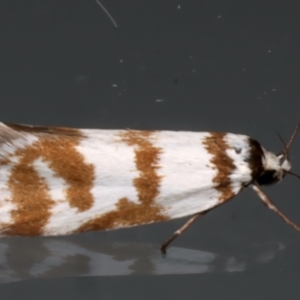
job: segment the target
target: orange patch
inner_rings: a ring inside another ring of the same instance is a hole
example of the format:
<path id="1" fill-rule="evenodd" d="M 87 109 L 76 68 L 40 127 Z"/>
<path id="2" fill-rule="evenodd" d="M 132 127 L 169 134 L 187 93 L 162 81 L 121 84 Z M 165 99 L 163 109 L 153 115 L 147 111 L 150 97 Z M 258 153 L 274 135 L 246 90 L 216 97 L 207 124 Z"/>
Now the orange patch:
<path id="1" fill-rule="evenodd" d="M 9 235 L 38 235 L 42 234 L 42 229 L 50 216 L 50 212 L 49 211 L 53 203 L 48 193 L 48 188 L 44 179 L 39 177 L 38 173 L 34 169 L 32 165 L 33 161 L 39 156 L 35 148 L 30 151 L 22 150 L 17 152 L 21 157 L 21 158 L 18 164 L 12 168 L 11 174 L 8 183 L 8 185 L 12 193 L 12 202 L 17 205 L 17 209 L 12 211 L 13 224 L 8 226 L 5 233 Z"/>
<path id="2" fill-rule="evenodd" d="M 133 147 L 135 152 L 135 162 L 137 170 L 140 172 L 139 176 L 133 180 L 133 185 L 136 187 L 139 203 L 133 202 L 126 198 L 122 198 L 117 202 L 115 210 L 107 213 L 97 218 L 91 220 L 81 226 L 77 231 L 80 232 L 90 230 L 96 230 L 109 229 L 124 226 L 130 226 L 147 223 L 168 220 L 169 218 L 163 215 L 163 207 L 155 203 L 155 199 L 159 193 L 160 177 L 157 173 L 159 159 L 159 155 L 162 150 L 151 143 L 152 132 L 140 131 L 132 131 L 128 130 L 121 134 L 121 141 Z"/>
<path id="3" fill-rule="evenodd" d="M 18 208 L 12 211 L 13 224 L 8 227 L 5 234 L 16 235 L 38 235 L 43 233 L 42 231 L 48 220 L 51 215 L 50 210 L 54 203 L 50 196 L 48 187 L 45 179 L 40 176 L 33 166 L 34 161 L 39 158 L 46 162 L 50 169 L 54 171 L 55 175 L 62 178 L 67 182 L 68 186 L 66 190 L 66 198 L 69 202 L 71 207 L 75 207 L 80 211 L 85 211 L 92 207 L 94 200 L 90 191 L 93 185 L 94 175 L 94 167 L 90 164 L 85 164 L 83 156 L 74 148 L 80 143 L 80 138 L 73 136 L 56 136 L 45 134 L 35 134 L 40 139 L 32 145 L 16 151 L 13 155 L 19 158 L 18 163 L 13 166 L 8 183 L 12 196 L 12 201 Z"/>
<path id="4" fill-rule="evenodd" d="M 229 147 L 224 140 L 225 133 L 211 133 L 203 142 L 204 145 L 208 152 L 213 156 L 210 162 L 214 165 L 217 170 L 217 174 L 212 181 L 216 184 L 216 188 L 221 194 L 219 197 L 219 201 L 222 202 L 230 199 L 235 195 L 232 190 L 231 185 L 230 176 L 234 170 L 235 166 L 232 159 L 226 154 L 226 151 Z"/>
<path id="5" fill-rule="evenodd" d="M 94 202 L 93 195 L 89 192 L 93 186 L 94 174 L 94 166 L 90 164 L 86 164 L 82 155 L 77 151 L 75 147 L 79 141 L 69 138 L 59 138 L 55 139 L 45 139 L 41 142 L 42 156 L 44 160 L 48 163 L 51 169 L 55 172 L 57 176 L 63 178 L 68 184 L 66 199 L 67 198 L 71 207 L 77 208 L 80 212 L 85 211 L 91 208 Z"/>

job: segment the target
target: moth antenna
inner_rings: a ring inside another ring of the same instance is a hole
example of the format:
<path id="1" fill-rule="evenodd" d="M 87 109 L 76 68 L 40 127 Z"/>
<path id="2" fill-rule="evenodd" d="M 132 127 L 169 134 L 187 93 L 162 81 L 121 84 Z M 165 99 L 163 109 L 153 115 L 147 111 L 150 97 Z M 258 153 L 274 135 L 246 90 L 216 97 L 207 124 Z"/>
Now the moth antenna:
<path id="1" fill-rule="evenodd" d="M 117 29 L 118 26 L 116 22 L 108 11 L 99 0 L 96 0 L 96 2 L 102 9 L 111 21 L 113 23 L 114 27 L 116 27 Z"/>
<path id="2" fill-rule="evenodd" d="M 291 136 L 287 144 L 286 145 L 286 149 L 288 150 L 293 142 L 300 128 L 300 122 L 299 122 L 294 130 L 294 131 Z"/>
<path id="3" fill-rule="evenodd" d="M 285 172 L 296 177 L 300 179 L 300 176 L 295 173 L 291 172 L 292 171 L 287 171 Z"/>
<path id="4" fill-rule="evenodd" d="M 284 148 L 284 154 L 288 161 L 289 161 L 290 156 L 289 158 L 289 152 L 287 147 L 283 139 L 278 132 L 277 134 Z"/>

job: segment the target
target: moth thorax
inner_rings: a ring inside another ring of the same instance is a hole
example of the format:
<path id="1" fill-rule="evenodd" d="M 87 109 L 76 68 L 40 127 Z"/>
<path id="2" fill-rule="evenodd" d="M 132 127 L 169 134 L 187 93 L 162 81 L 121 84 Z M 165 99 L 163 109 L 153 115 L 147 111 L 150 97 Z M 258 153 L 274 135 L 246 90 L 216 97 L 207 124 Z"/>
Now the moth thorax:
<path id="1" fill-rule="evenodd" d="M 289 161 L 284 154 L 282 154 L 276 155 L 263 149 L 264 155 L 262 158 L 263 171 L 256 180 L 260 185 L 266 185 L 275 183 L 281 181 L 289 170 L 291 169 L 291 165 Z"/>

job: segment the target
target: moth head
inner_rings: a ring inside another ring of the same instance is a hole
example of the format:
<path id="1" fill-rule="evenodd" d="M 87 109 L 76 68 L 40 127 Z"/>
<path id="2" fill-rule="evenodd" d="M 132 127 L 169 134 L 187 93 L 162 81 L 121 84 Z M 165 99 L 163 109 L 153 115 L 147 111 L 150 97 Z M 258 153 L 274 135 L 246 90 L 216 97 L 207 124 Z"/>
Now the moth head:
<path id="1" fill-rule="evenodd" d="M 280 181 L 283 179 L 287 172 L 289 172 L 291 168 L 291 164 L 288 158 L 283 154 L 276 155 L 272 153 L 265 150 L 264 151 L 264 156 L 262 160 L 263 167 L 263 171 L 257 180 L 257 182 L 261 185 L 266 185 L 275 183 Z"/>
<path id="2" fill-rule="evenodd" d="M 289 154 L 289 149 L 300 127 L 300 121 L 294 131 L 288 143 L 286 145 L 283 140 L 279 135 L 279 137 L 283 145 L 284 149 L 280 154 L 276 155 L 270 152 L 263 149 L 263 157 L 262 159 L 263 171 L 257 179 L 257 182 L 261 185 L 266 185 L 275 183 L 281 181 L 287 173 L 299 177 L 298 175 L 291 172 L 291 166 Z"/>

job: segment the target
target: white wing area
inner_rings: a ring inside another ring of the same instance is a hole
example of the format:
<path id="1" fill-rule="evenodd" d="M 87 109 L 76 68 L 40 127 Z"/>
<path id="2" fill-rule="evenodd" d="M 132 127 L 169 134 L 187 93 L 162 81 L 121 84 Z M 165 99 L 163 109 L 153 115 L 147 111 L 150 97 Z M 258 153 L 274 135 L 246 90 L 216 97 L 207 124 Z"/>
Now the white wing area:
<path id="1" fill-rule="evenodd" d="M 210 151 L 204 141 L 212 135 L 208 132 L 185 132 L 155 131 L 148 134 L 141 131 L 111 130 L 79 130 L 80 136 L 76 142 L 69 138 L 74 144 L 75 154 L 62 147 L 64 141 L 69 139 L 62 134 L 40 132 L 16 130 L 0 123 L 0 209 L 0 228 L 3 234 L 15 223 L 22 227 L 22 214 L 34 213 L 23 208 L 29 202 L 24 195 L 18 196 L 22 190 L 22 182 L 16 182 L 17 178 L 23 178 L 16 172 L 26 172 L 26 167 L 35 169 L 44 186 L 35 187 L 38 191 L 46 186 L 49 207 L 48 212 L 44 214 L 45 222 L 39 220 L 42 227 L 41 235 L 61 235 L 76 232 L 86 223 L 99 220 L 104 222 L 102 217 L 110 216 L 118 219 L 99 229 L 109 229 L 137 225 L 145 223 L 156 222 L 159 218 L 139 217 L 135 214 L 148 214 L 153 207 L 159 210 L 156 215 L 163 216 L 160 220 L 167 220 L 186 216 L 210 209 L 220 204 L 222 189 L 218 188 L 216 179 L 221 171 L 213 160 L 217 154 Z M 230 181 L 225 188 L 232 189 L 233 193 L 230 197 L 240 191 L 245 183 L 251 180 L 251 172 L 246 160 L 249 155 L 248 136 L 226 134 L 224 139 L 228 147 L 225 154 L 233 161 L 234 169 L 229 175 Z M 83 209 L 80 204 L 81 199 L 73 200 L 67 195 L 81 192 L 81 186 L 86 189 L 84 174 L 80 174 L 80 165 L 75 161 L 73 166 L 71 156 L 82 157 L 84 166 L 94 171 L 89 190 L 84 193 L 91 195 L 92 202 Z M 62 163 L 63 171 L 57 161 L 63 150 L 67 162 Z M 137 208 L 129 210 L 127 215 L 119 211 L 126 208 L 126 203 Z M 28 189 L 28 176 L 24 185 L 24 194 Z M 145 211 L 139 209 L 139 205 L 144 201 Z M 79 177 L 74 179 L 72 172 L 77 172 Z M 38 203 L 33 203 L 32 207 L 39 209 Z M 236 151 L 237 146 L 242 149 L 241 154 Z M 55 151 L 46 147 L 58 147 Z M 130 222 L 131 215 L 137 221 Z M 46 151 L 55 153 L 51 157 Z M 35 156 L 31 159 L 30 150 Z M 126 221 L 120 220 L 121 214 Z M 122 209 L 120 203 L 125 203 Z M 24 216 L 27 221 L 30 216 Z M 148 187 L 147 178 L 150 182 Z M 71 171 L 66 172 L 69 167 Z"/>
<path id="2" fill-rule="evenodd" d="M 226 154 L 234 161 L 235 168 L 229 176 L 232 190 L 236 195 L 241 189 L 241 184 L 245 183 L 249 183 L 252 179 L 252 171 L 249 165 L 249 158 L 251 154 L 251 149 L 249 145 L 249 137 L 244 135 L 237 134 L 227 133 L 224 139 L 226 144 L 230 146 L 226 151 Z"/>
<path id="3" fill-rule="evenodd" d="M 204 211 L 218 205 L 219 193 L 214 187 L 213 179 L 217 174 L 217 170 L 211 162 L 212 157 L 201 143 L 210 133 L 176 132 L 163 131 L 158 133 L 157 144 L 163 151 L 160 158 L 160 167 L 158 172 L 162 179 L 160 187 L 160 191 L 157 202 L 165 207 L 167 215 L 171 218 L 177 218 L 187 216 L 199 212 Z"/>

